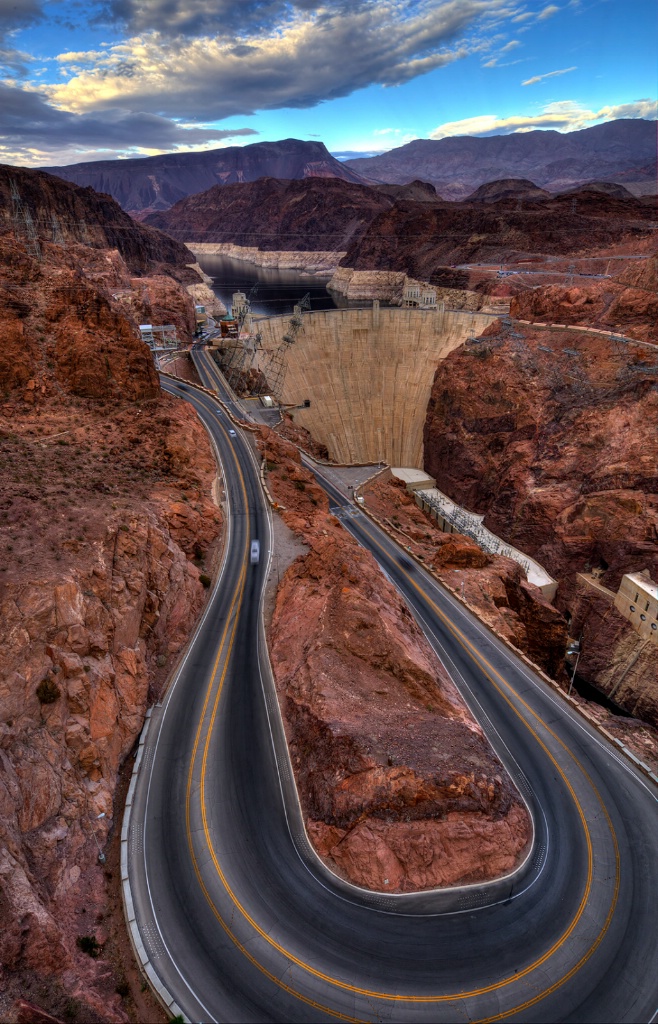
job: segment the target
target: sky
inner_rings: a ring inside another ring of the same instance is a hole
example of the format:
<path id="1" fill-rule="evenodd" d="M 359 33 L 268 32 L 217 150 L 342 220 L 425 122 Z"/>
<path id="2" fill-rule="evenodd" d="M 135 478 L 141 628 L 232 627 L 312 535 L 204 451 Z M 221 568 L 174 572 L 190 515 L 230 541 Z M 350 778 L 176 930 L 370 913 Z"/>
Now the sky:
<path id="1" fill-rule="evenodd" d="M 617 118 L 656 118 L 656 65 L 658 10 L 655 0 L 560 0 L 556 3 L 489 0 L 51 0 L 0 0 L 0 162 L 33 166 L 214 148 L 287 138 L 318 139 L 340 158 L 384 152 L 418 138 L 501 134 L 550 128 L 568 132 Z"/>

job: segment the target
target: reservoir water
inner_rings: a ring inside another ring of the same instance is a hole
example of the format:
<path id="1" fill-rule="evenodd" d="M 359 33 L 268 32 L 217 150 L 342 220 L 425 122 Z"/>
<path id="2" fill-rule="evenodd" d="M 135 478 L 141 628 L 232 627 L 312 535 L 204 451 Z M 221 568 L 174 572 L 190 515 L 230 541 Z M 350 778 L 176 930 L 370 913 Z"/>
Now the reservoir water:
<path id="1" fill-rule="evenodd" d="M 338 295 L 335 300 L 326 288 L 330 276 L 321 277 L 290 270 L 274 270 L 261 267 L 223 255 L 198 255 L 197 260 L 203 271 L 211 277 L 213 291 L 230 311 L 233 292 L 241 291 L 248 295 L 252 287 L 257 284 L 258 288 L 251 301 L 252 312 L 270 316 L 292 313 L 294 306 L 308 291 L 312 310 L 322 310 L 336 308 L 339 304 L 347 306 L 347 302 L 341 302 Z"/>

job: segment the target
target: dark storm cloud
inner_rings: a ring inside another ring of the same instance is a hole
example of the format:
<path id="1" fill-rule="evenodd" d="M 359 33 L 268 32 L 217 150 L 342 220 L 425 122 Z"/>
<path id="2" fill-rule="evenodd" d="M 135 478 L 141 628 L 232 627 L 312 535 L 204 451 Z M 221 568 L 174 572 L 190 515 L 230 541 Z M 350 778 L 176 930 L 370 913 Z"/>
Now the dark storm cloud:
<path id="1" fill-rule="evenodd" d="M 245 26 L 251 17 L 302 15 L 280 23 L 267 34 L 226 35 L 172 38 L 155 33 L 133 37 L 109 50 L 101 59 L 94 53 L 85 67 L 83 54 L 71 55 L 72 78 L 51 89 L 52 98 L 63 108 L 86 110 L 118 106 L 176 117 L 212 121 L 262 110 L 311 107 L 375 84 L 396 86 L 467 55 L 468 45 L 454 45 L 484 16 L 497 14 L 505 0 L 378 0 L 354 0 L 349 4 L 336 1 L 324 5 L 296 0 L 296 4 L 219 1 L 212 11 L 239 13 Z M 210 7 L 206 0 L 189 0 L 185 5 L 167 0 L 150 0 L 139 8 L 161 15 L 170 8 L 177 18 L 206 15 Z M 120 67 L 126 63 L 131 67 L 129 76 Z"/>
<path id="2" fill-rule="evenodd" d="M 236 37 L 253 35 L 290 20 L 298 13 L 309 14 L 324 6 L 338 9 L 347 7 L 345 0 L 331 0 L 325 5 L 315 0 L 228 0 L 110 0 L 104 6 L 100 19 L 121 24 L 131 33 L 156 32 L 163 36 L 184 36 L 189 38 L 203 35 Z M 363 0 L 354 0 L 353 6 L 359 6 Z"/>
<path id="3" fill-rule="evenodd" d="M 252 129 L 216 130 L 201 128 L 185 128 L 166 118 L 154 114 L 133 112 L 122 110 L 107 110 L 97 114 L 75 114 L 52 107 L 38 94 L 0 83 L 0 139 L 6 152 L 13 148 L 43 151 L 60 151 L 66 146 L 121 150 L 136 147 L 147 149 L 173 149 L 178 146 L 203 145 L 229 137 L 259 134 Z"/>

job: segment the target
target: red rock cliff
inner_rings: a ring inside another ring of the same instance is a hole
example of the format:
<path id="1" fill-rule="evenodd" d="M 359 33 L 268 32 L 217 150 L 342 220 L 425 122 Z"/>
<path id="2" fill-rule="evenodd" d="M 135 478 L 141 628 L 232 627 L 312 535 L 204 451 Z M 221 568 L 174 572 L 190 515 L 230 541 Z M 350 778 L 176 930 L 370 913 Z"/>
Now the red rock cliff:
<path id="1" fill-rule="evenodd" d="M 131 272 L 117 252 L 72 243 L 68 249 L 42 241 L 40 260 L 30 256 L 19 240 L 0 234 L 3 277 L 0 296 L 0 462 L 3 484 L 0 506 L 0 642 L 3 652 L 0 686 L 0 989 L 10 996 L 28 996 L 58 1015 L 76 1013 L 79 1020 L 126 1020 L 113 965 L 102 956 L 95 960 L 79 949 L 76 939 L 92 935 L 102 947 L 106 940 L 107 880 L 96 858 L 122 810 L 113 801 L 119 769 L 141 729 L 146 711 L 194 624 L 205 595 L 199 577 L 221 525 L 219 512 L 209 497 L 216 469 L 205 433 L 191 411 L 160 391 L 150 352 L 138 337 L 130 311 L 111 291 L 118 280 L 130 286 Z M 181 286 L 169 277 L 161 295 L 181 296 Z"/>
<path id="2" fill-rule="evenodd" d="M 594 568 L 602 570 L 601 582 L 616 591 L 622 573 L 649 568 L 656 579 L 658 568 L 658 404 L 654 373 L 646 369 L 658 361 L 649 348 L 626 346 L 618 351 L 610 340 L 560 331 L 540 332 L 518 328 L 523 337 L 505 337 L 494 324 L 480 342 L 452 353 L 437 369 L 425 429 L 425 467 L 437 480 L 438 486 L 468 508 L 485 515 L 485 523 L 499 535 L 535 557 L 560 581 L 558 604 L 569 616 L 575 613 L 575 574 Z"/>

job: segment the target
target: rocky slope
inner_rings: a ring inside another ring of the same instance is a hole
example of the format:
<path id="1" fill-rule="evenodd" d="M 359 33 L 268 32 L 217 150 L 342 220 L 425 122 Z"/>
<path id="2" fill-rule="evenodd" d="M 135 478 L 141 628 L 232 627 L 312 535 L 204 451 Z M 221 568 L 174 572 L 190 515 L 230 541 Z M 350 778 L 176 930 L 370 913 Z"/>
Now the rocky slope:
<path id="1" fill-rule="evenodd" d="M 656 191 L 656 122 L 643 120 L 619 120 L 568 133 L 541 130 L 482 138 L 462 136 L 433 140 L 417 140 L 377 157 L 352 159 L 346 162 L 351 168 L 371 179 L 403 183 L 419 178 L 433 184 L 445 199 L 462 199 L 483 183 L 509 177 L 528 178 L 543 188 L 556 192 L 595 179 L 630 185 L 640 191 Z"/>
<path id="2" fill-rule="evenodd" d="M 582 188 L 568 196 L 520 199 L 512 190 L 484 202 L 481 197 L 458 203 L 439 202 L 434 204 L 399 202 L 372 220 L 367 229 L 348 249 L 340 265 L 358 270 L 383 269 L 389 271 L 403 271 L 413 278 L 440 284 L 448 268 L 471 263 L 508 263 L 514 260 L 547 256 L 582 256 L 628 240 L 634 247 L 653 237 L 655 204 L 630 197 L 626 200 Z"/>
<path id="3" fill-rule="evenodd" d="M 563 661 L 567 638 L 567 623 L 561 613 L 547 601 L 540 589 L 528 582 L 518 563 L 507 557 L 488 555 L 470 538 L 457 533 L 442 533 L 435 520 L 420 509 L 400 480 L 379 476 L 362 490 L 367 506 L 396 536 L 400 543 L 411 550 L 453 588 L 463 591 L 464 598 L 482 619 L 526 654 L 546 672 L 559 679 L 564 679 Z"/>
<path id="4" fill-rule="evenodd" d="M 361 183 L 364 178 L 331 156 L 323 143 L 289 139 L 276 142 L 263 142 L 245 146 L 236 146 L 200 152 L 179 153 L 135 159 L 99 161 L 44 169 L 81 186 L 89 186 L 101 193 L 108 192 L 127 212 L 141 217 L 150 212 L 165 210 L 187 196 L 205 191 L 213 186 L 252 181 L 264 177 L 275 177 L 283 179 L 302 179 L 311 177 L 332 178 Z"/>
<path id="5" fill-rule="evenodd" d="M 278 255 L 275 265 L 298 265 L 302 252 L 334 253 L 338 268 L 331 287 L 347 293 L 355 290 L 354 274 L 402 275 L 443 288 L 465 291 L 507 296 L 528 287 L 508 278 L 472 282 L 469 272 L 455 265 L 475 263 L 498 264 L 516 261 L 578 257 L 626 244 L 634 250 L 652 242 L 656 203 L 584 188 L 567 196 L 552 197 L 529 182 L 493 182 L 462 203 L 445 202 L 433 194 L 431 187 L 415 182 L 408 186 L 369 187 L 336 180 L 283 181 L 264 179 L 256 182 L 218 187 L 184 200 L 166 212 L 149 216 L 146 223 L 170 233 L 176 238 L 205 245 L 240 246 L 240 256 L 262 262 L 258 252 Z M 386 279 L 368 283 L 361 281 L 357 289 L 376 298 L 391 291 Z"/>
<path id="6" fill-rule="evenodd" d="M 187 317 L 189 297 L 174 277 L 186 274 L 187 251 L 165 239 L 158 253 L 150 245 L 159 234 L 137 229 L 128 248 L 129 267 L 116 250 L 99 247 L 101 235 L 116 225 L 99 221 L 95 248 L 71 240 L 66 248 L 40 238 L 40 259 L 29 254 L 23 242 L 0 230 L 0 335 L 0 465 L 4 485 L 0 502 L 0 640 L 3 652 L 0 692 L 0 988 L 4 998 L 24 996 L 69 1020 L 124 1021 L 131 1002 L 109 960 L 89 956 L 78 943 L 103 946 L 107 937 L 108 879 L 96 859 L 122 811 L 113 801 L 119 769 L 140 732 L 146 708 L 160 688 L 204 601 L 200 576 L 222 522 L 209 494 L 216 470 L 205 434 L 190 411 L 161 392 L 150 354 L 138 336 L 130 305 L 134 268 L 159 272 L 140 279 L 135 304 L 144 303 L 143 287 L 169 320 Z M 44 198 L 64 226 L 70 203 L 81 205 L 91 228 L 95 197 L 61 182 L 49 189 L 46 182 Z M 27 173 L 19 186 L 24 197 L 36 176 Z M 114 297 L 120 283 L 125 294 Z"/>
<path id="7" fill-rule="evenodd" d="M 116 249 L 127 268 L 133 275 L 152 274 L 160 270 L 186 284 L 199 281 L 199 276 L 185 265 L 195 262 L 192 254 L 168 235 L 135 223 L 114 200 L 89 188 L 82 188 L 40 171 L 0 164 L 0 233 L 14 231 L 15 205 L 12 199 L 11 186 L 15 184 L 23 209 L 28 212 L 38 237 L 67 245 L 76 243 L 106 251 Z M 25 237 L 24 222 L 21 222 L 20 237 Z"/>
<path id="8" fill-rule="evenodd" d="M 394 200 L 372 188 L 346 181 L 313 178 L 301 181 L 292 181 L 264 178 L 256 182 L 215 187 L 205 192 L 185 199 L 166 212 L 150 215 L 145 222 L 183 241 L 232 243 L 245 247 L 256 247 L 262 250 L 325 251 L 346 250 L 349 243 L 360 236 L 379 213 L 392 207 Z"/>
<path id="9" fill-rule="evenodd" d="M 587 281 L 580 279 L 576 285 L 550 285 L 520 292 L 511 299 L 510 314 L 521 319 L 553 323 L 593 326 L 608 330 L 623 329 L 623 333 L 639 340 L 658 342 L 658 256 L 654 255 L 644 259 L 615 262 L 610 260 L 606 269 L 617 273 L 604 280 Z"/>
<path id="10" fill-rule="evenodd" d="M 326 498 L 302 465 L 295 447 L 263 427 L 261 447 L 268 466 L 268 486 L 284 506 L 283 519 L 310 548 L 289 568 L 279 587 L 270 633 L 270 650 L 295 773 L 310 836 L 319 854 L 355 884 L 389 891 L 408 891 L 494 877 L 509 870 L 517 863 L 529 840 L 529 820 L 515 789 L 396 591 L 382 576 L 373 559 L 356 544 L 329 513 Z"/>
<path id="11" fill-rule="evenodd" d="M 647 568 L 658 579 L 658 393 L 656 389 L 658 354 L 644 347 L 617 347 L 608 339 L 556 330 L 542 332 L 520 327 L 508 336 L 494 323 L 479 342 L 452 353 L 437 369 L 425 429 L 425 467 L 437 480 L 438 486 L 471 510 L 485 514 L 485 523 L 495 532 L 538 559 L 560 583 L 557 602 L 569 617 L 576 618 L 576 574 L 596 568 L 601 571 L 601 583 L 616 592 L 622 573 Z M 643 677 L 654 707 L 658 709 L 656 675 Z M 590 679 L 604 683 L 599 667 L 592 662 Z M 630 637 L 631 627 L 620 627 L 625 636 Z"/>

